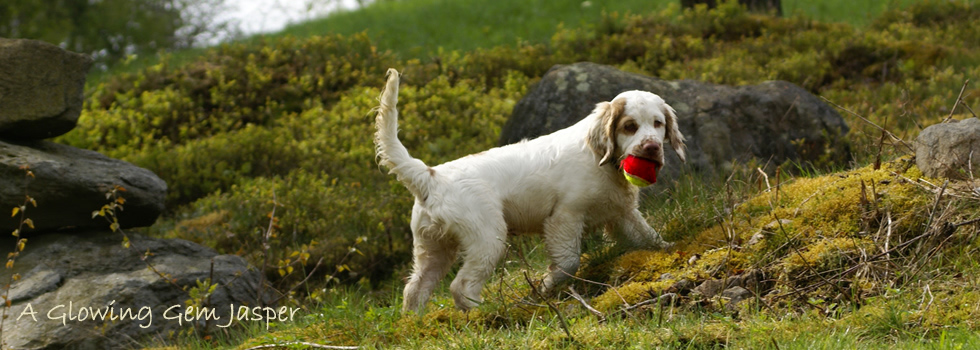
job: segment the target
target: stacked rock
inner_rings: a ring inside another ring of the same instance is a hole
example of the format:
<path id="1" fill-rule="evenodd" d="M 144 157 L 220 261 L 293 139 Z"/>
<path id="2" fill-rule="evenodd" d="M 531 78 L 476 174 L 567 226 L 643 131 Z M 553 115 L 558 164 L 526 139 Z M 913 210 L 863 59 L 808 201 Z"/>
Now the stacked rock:
<path id="1" fill-rule="evenodd" d="M 14 281 L 0 292 L 10 301 L 0 343 L 12 348 L 138 348 L 145 339 L 158 339 L 182 328 L 231 324 L 234 309 L 260 307 L 261 275 L 239 256 L 221 255 L 209 248 L 184 240 L 147 238 L 130 231 L 124 238 L 121 230 L 152 225 L 163 212 L 167 184 L 151 171 L 95 152 L 44 140 L 67 133 L 75 127 L 83 107 L 85 78 L 93 60 L 40 41 L 0 38 L 0 212 L 8 213 L 17 208 L 16 216 L 0 215 L 0 254 L 13 258 L 13 267 L 0 269 L 0 281 Z M 212 310 L 208 321 L 186 323 L 172 318 L 187 311 L 188 290 L 209 279 L 217 286 L 202 306 Z M 105 194 L 121 186 L 124 210 L 117 213 L 119 227 L 110 227 L 110 220 L 92 214 L 116 198 Z M 28 239 L 24 250 L 12 255 L 19 240 L 10 234 L 19 229 L 19 237 Z M 97 316 L 110 310 L 114 316 Z M 34 203 L 24 206 L 29 195 Z M 23 225 L 27 217 L 33 225 Z"/>

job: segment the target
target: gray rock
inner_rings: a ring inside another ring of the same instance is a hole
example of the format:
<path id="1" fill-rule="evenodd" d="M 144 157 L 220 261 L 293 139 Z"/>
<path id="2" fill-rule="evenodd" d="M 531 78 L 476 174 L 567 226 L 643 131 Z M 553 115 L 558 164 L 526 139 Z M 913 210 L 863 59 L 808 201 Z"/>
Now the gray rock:
<path id="1" fill-rule="evenodd" d="M 916 163 L 918 167 L 927 177 L 941 177 L 953 179 L 968 179 L 971 165 L 974 177 L 980 177 L 980 119 L 972 118 L 957 122 L 932 125 L 923 130 L 917 138 L 915 143 Z"/>
<path id="2" fill-rule="evenodd" d="M 735 286 L 725 290 L 721 293 L 721 297 L 729 299 L 729 303 L 726 305 L 729 309 L 733 309 L 742 301 L 751 299 L 755 296 L 751 291 L 739 286 Z"/>
<path id="3" fill-rule="evenodd" d="M 131 348 L 145 344 L 145 340 L 155 337 L 166 337 L 169 331 L 189 330 L 196 323 L 201 324 L 203 320 L 178 323 L 177 319 L 164 319 L 164 311 L 175 305 L 180 305 L 168 314 L 172 316 L 185 311 L 185 303 L 190 297 L 184 287 L 191 288 L 210 277 L 218 286 L 209 299 L 218 319 L 209 320 L 211 326 L 227 324 L 232 305 L 258 306 L 260 275 L 240 257 L 218 254 L 212 250 L 187 241 L 175 239 L 154 239 L 131 235 L 130 248 L 123 248 L 121 234 L 92 231 L 72 234 L 50 233 L 30 238 L 24 251 L 17 259 L 13 271 L 4 269 L 0 273 L 0 280 L 7 281 L 11 273 L 20 273 L 22 278 L 12 284 L 12 304 L 3 328 L 3 343 L 12 348 L 63 348 L 86 349 Z M 115 321 L 92 320 L 90 309 L 108 310 L 118 317 Z M 160 272 L 168 276 L 173 284 L 150 269 L 141 259 L 148 249 L 153 255 L 146 259 Z M 118 319 L 125 310 L 131 310 L 137 317 Z M 0 244 L 5 250 L 14 245 L 5 238 Z M 78 319 L 86 313 L 86 321 Z"/>
<path id="4" fill-rule="evenodd" d="M 721 279 L 711 280 L 707 280 L 691 290 L 692 293 L 698 294 L 706 298 L 711 298 L 722 293 L 727 290 L 736 287 L 751 290 L 761 294 L 769 288 L 771 283 L 766 280 L 764 271 L 758 269 L 754 269 L 741 274 Z M 678 282 L 679 283 L 687 280 L 683 280 Z M 671 289 L 676 288 L 672 285 Z"/>
<path id="5" fill-rule="evenodd" d="M 81 111 L 84 99 L 83 91 L 86 75 L 93 62 L 88 56 L 66 51 L 56 46 L 36 40 L 0 38 L 0 137 L 11 139 L 40 139 L 54 137 L 65 133 L 74 128 Z"/>
<path id="6" fill-rule="evenodd" d="M 570 65 L 555 65 L 545 75 L 515 107 L 501 134 L 500 144 L 508 144 L 546 134 L 571 125 L 588 115 L 598 102 L 608 101 L 623 91 L 644 90 L 660 95 L 677 111 L 680 129 L 687 138 L 688 166 L 706 174 L 729 171 L 735 162 L 746 162 L 754 158 L 777 165 L 789 160 L 812 161 L 823 155 L 827 147 L 834 149 L 842 159 L 850 156 L 842 141 L 849 128 L 838 113 L 818 98 L 798 86 L 782 81 L 773 81 L 751 86 L 732 87 L 687 80 L 669 81 L 623 72 L 611 67 L 590 63 L 578 63 Z M 680 161 L 672 150 L 667 152 L 667 165 L 660 176 L 668 180 L 676 178 L 681 172 Z"/>
<path id="7" fill-rule="evenodd" d="M 694 282 L 687 279 L 681 279 L 669 287 L 667 291 L 676 293 L 682 295 L 686 295 L 690 293 L 695 287 Z"/>
<path id="8" fill-rule="evenodd" d="M 769 288 L 771 283 L 766 280 L 764 271 L 758 269 L 753 269 L 738 275 L 730 277 L 726 279 L 726 288 L 737 287 L 742 287 L 760 294 Z"/>
<path id="9" fill-rule="evenodd" d="M 102 217 L 93 218 L 92 213 L 108 203 L 105 193 L 115 184 L 127 189 L 120 194 L 125 198 L 124 210 L 117 213 L 122 228 L 150 226 L 163 211 L 167 184 L 150 171 L 120 160 L 112 159 L 95 152 L 44 141 L 26 141 L 17 143 L 0 141 L 0 199 L 0 208 L 7 213 L 13 208 L 23 204 L 25 196 L 25 171 L 19 168 L 26 163 L 36 177 L 27 183 L 27 193 L 36 200 L 38 207 L 28 206 L 27 215 L 34 223 L 36 229 L 27 233 L 73 227 L 78 228 L 108 228 L 108 222 Z M 7 234 L 19 226 L 19 218 L 8 215 L 0 215 L 0 232 Z"/>
<path id="10" fill-rule="evenodd" d="M 724 281 L 720 280 L 706 280 L 691 291 L 693 294 L 697 294 L 702 296 L 705 298 L 711 298 L 720 293 L 725 289 L 725 285 Z"/>

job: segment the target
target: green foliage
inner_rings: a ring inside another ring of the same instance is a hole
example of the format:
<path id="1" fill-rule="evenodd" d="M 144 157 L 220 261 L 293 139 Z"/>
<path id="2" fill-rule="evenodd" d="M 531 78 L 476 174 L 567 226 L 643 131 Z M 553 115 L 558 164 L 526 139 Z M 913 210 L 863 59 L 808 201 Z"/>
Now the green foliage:
<path id="1" fill-rule="evenodd" d="M 57 0 L 40 2 L 29 0 L 7 0 L 0 4 L 0 37 L 23 38 L 40 40 L 65 47 L 69 50 L 89 54 L 101 63 L 111 63 L 133 53 L 151 53 L 161 50 L 188 47 L 203 37 L 229 32 L 228 23 L 215 19 L 214 15 L 224 8 L 224 0 Z"/>
<path id="2" fill-rule="evenodd" d="M 980 54 L 973 45 L 980 36 L 970 21 L 978 5 L 929 1 L 906 10 L 891 10 L 866 28 L 816 22 L 803 17 L 774 18 L 751 14 L 729 2 L 712 11 L 670 8 L 645 15 L 604 14 L 590 27 L 559 26 L 549 40 L 481 48 L 467 52 L 433 49 L 426 55 L 380 50 L 368 37 L 377 33 L 300 38 L 288 37 L 222 46 L 184 64 L 165 61 L 134 74 L 117 75 L 94 88 L 77 129 L 60 140 L 134 162 L 159 174 L 169 183 L 168 203 L 171 212 L 151 232 L 201 242 L 265 266 L 268 279 L 290 286 L 323 264 L 299 293 L 327 304 L 306 328 L 284 330 L 286 339 L 326 339 L 337 345 L 364 344 L 380 347 L 543 347 L 574 344 L 601 348 L 650 343 L 666 347 L 770 346 L 772 342 L 833 347 L 825 338 L 861 345 L 864 340 L 840 335 L 852 327 L 883 332 L 864 325 L 858 315 L 831 307 L 843 293 L 828 286 L 799 294 L 813 298 L 787 299 L 768 312 L 743 308 L 732 314 L 718 300 L 664 308 L 636 308 L 630 314 L 601 324 L 588 312 L 566 314 L 577 343 L 567 342 L 549 309 L 502 297 L 472 314 L 462 314 L 440 307 L 423 316 L 398 316 L 397 297 L 349 301 L 344 294 L 322 289 L 333 278 L 377 288 L 401 275 L 410 251 L 410 193 L 375 164 L 372 114 L 386 68 L 402 70 L 400 137 L 413 156 L 433 165 L 492 147 L 515 102 L 551 65 L 589 60 L 667 79 L 696 79 L 725 84 L 752 84 L 776 78 L 794 82 L 910 140 L 917 130 L 945 118 L 964 80 L 980 74 Z M 733 275 L 750 268 L 768 268 L 785 288 L 808 285 L 882 249 L 884 227 L 892 229 L 890 248 L 927 230 L 933 196 L 907 180 L 922 177 L 902 160 L 878 170 L 868 168 L 813 178 L 772 177 L 773 191 L 755 195 L 771 185 L 755 175 L 755 164 L 740 165 L 729 181 L 684 180 L 665 195 L 647 199 L 642 206 L 663 236 L 679 242 L 677 252 L 638 252 L 625 255 L 603 246 L 589 248 L 580 276 L 615 286 L 576 284 L 604 312 L 621 316 L 623 303 L 636 303 L 662 292 L 681 277 L 699 281 Z M 914 304 L 908 294 L 893 299 L 887 281 L 912 287 L 921 274 L 889 275 L 888 269 L 877 269 L 846 283 L 853 296 Z M 881 152 L 886 161 L 907 153 L 901 146 L 880 145 L 881 131 L 846 113 L 857 164 L 868 164 Z M 935 333 L 944 322 L 974 331 L 976 311 L 929 308 L 922 304 L 912 314 L 882 318 L 882 323 L 920 319 Z M 937 260 L 949 259 L 969 271 L 977 271 L 975 240 L 959 232 L 964 251 Z M 971 286 L 956 303 L 977 302 L 976 279 L 964 282 L 943 269 L 943 287 Z M 501 296 L 526 291 L 510 264 L 498 282 Z M 977 89 L 967 87 L 963 105 L 978 106 Z M 559 311 L 576 310 L 578 301 L 559 300 Z M 828 326 L 827 315 L 844 319 L 843 326 Z M 812 338 L 797 339 L 798 331 L 814 331 Z M 495 335 L 492 344 L 482 342 L 487 331 Z M 744 248 L 757 233 L 762 241 Z M 436 306 L 452 303 L 437 296 Z M 977 208 L 957 202 L 952 208 Z M 827 161 L 832 168 L 852 167 Z"/>
<path id="3" fill-rule="evenodd" d="M 179 223 L 170 235 L 207 243 L 222 251 L 260 254 L 258 235 L 247 234 L 264 226 L 268 219 L 264 214 L 270 210 L 268 201 L 274 198 L 283 205 L 278 214 L 280 230 L 290 237 L 276 243 L 276 247 L 315 240 L 319 242 L 313 254 L 324 257 L 326 266 L 336 266 L 359 236 L 370 238 L 358 247 L 364 254 L 347 263 L 353 272 L 365 274 L 374 282 L 389 278 L 392 268 L 405 261 L 410 246 L 409 217 L 412 198 L 395 180 L 382 172 L 374 162 L 373 117 L 369 113 L 381 91 L 376 88 L 358 88 L 326 110 L 319 106 L 281 118 L 267 128 L 251 126 L 209 138 L 196 140 L 172 149 L 156 148 L 159 152 L 141 160 L 171 184 L 171 190 L 186 194 L 216 192 L 189 205 L 182 215 L 189 220 L 213 213 L 226 212 L 217 228 L 184 229 Z M 490 147 L 519 95 L 499 89 L 483 92 L 464 81 L 451 86 L 446 78 L 438 78 L 421 87 L 405 86 L 401 91 L 402 140 L 414 155 L 433 165 Z M 526 85 L 526 80 L 520 74 L 509 77 L 510 85 Z M 262 257 L 253 254 L 253 262 Z"/>

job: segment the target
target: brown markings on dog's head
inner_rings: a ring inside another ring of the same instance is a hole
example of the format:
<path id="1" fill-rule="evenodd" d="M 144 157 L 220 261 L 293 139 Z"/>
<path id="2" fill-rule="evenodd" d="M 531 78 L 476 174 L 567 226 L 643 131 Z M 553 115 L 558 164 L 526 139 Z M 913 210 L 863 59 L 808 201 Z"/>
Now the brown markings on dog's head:
<path id="1" fill-rule="evenodd" d="M 605 165 L 617 157 L 613 154 L 617 151 L 616 136 L 616 131 L 625 108 L 626 100 L 621 98 L 610 102 L 602 102 L 598 104 L 594 112 L 597 117 L 594 125 L 590 128 L 587 139 L 587 144 L 600 159 L 598 163 L 599 166 Z"/>
<path id="2" fill-rule="evenodd" d="M 675 110 L 669 105 L 665 103 L 663 108 L 663 112 L 666 118 L 666 138 L 668 139 L 681 161 L 686 163 L 685 143 L 686 139 L 679 129 Z"/>

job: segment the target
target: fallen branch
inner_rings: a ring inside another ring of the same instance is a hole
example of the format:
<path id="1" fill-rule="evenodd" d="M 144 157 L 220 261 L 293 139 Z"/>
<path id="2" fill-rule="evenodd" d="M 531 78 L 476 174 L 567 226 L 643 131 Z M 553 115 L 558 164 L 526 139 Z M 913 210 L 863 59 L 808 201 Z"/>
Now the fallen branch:
<path id="1" fill-rule="evenodd" d="M 666 293 L 656 298 L 646 300 L 622 309 L 625 311 L 631 311 L 642 306 L 655 303 L 659 303 L 657 304 L 661 306 L 664 299 L 670 299 L 670 302 L 673 302 L 679 296 L 675 293 Z"/>
<path id="2" fill-rule="evenodd" d="M 327 349 L 344 350 L 348 350 L 359 349 L 359 346 L 337 346 L 325 345 L 314 343 L 298 341 L 293 342 L 289 342 L 277 344 L 270 344 L 260 345 L 244 349 L 245 350 L 253 350 L 274 348 L 278 348 L 295 345 L 300 345 L 318 349 Z"/>
<path id="3" fill-rule="evenodd" d="M 910 152 L 914 154 L 915 152 L 914 148 L 898 137 L 886 129 L 880 126 L 860 115 L 846 108 L 841 106 L 822 96 L 821 97 L 822 99 L 836 107 L 849 113 L 859 118 L 869 124 L 884 132 L 894 140 L 906 147 Z"/>
<path id="4" fill-rule="evenodd" d="M 568 338 L 574 340 L 574 338 L 569 330 L 568 325 L 563 315 L 554 304 L 546 299 L 538 290 L 534 285 L 525 270 L 523 273 L 525 279 L 532 291 L 539 299 L 543 300 L 550 309 L 555 312 L 559 319 L 561 325 Z"/>
<path id="5" fill-rule="evenodd" d="M 908 246 L 917 241 L 934 234 L 934 230 L 929 230 L 920 235 L 905 241 L 898 245 L 888 250 L 873 256 L 864 264 L 857 264 L 837 274 L 830 279 L 837 280 L 849 274 L 854 272 L 863 265 L 884 261 L 879 259 Z M 828 279 L 824 279 L 816 283 L 794 291 L 775 296 L 773 299 L 776 299 L 795 294 L 799 292 L 806 293 L 814 290 L 826 284 L 830 283 Z M 974 222 L 980 221 L 980 217 L 979 219 L 970 220 Z"/>
<path id="6" fill-rule="evenodd" d="M 952 118 L 957 107 L 960 103 L 962 101 L 962 97 L 965 90 L 969 82 L 969 79 L 966 79 L 957 98 L 956 99 L 952 108 L 949 114 L 941 123 L 945 123 L 949 122 Z"/>
<path id="7" fill-rule="evenodd" d="M 606 319 L 603 313 L 594 308 L 590 305 L 587 302 L 583 297 L 576 292 L 573 286 L 569 286 L 569 290 L 572 297 L 579 301 L 584 307 L 598 318 L 600 323 L 605 323 Z"/>

